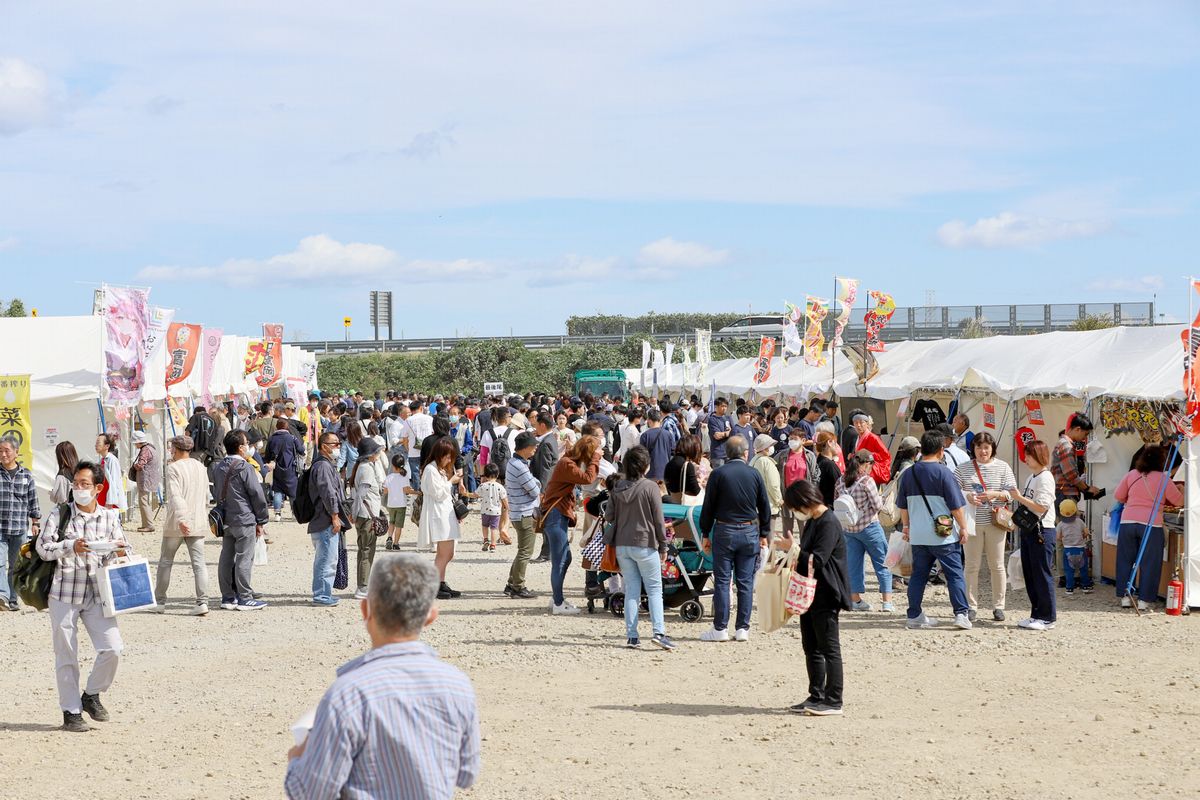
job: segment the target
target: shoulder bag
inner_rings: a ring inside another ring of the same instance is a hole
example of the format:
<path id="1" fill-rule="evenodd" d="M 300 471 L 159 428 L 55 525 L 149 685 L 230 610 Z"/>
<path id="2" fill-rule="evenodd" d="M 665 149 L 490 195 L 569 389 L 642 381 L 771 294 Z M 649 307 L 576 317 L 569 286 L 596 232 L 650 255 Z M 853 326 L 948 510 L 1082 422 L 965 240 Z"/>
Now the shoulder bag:
<path id="1" fill-rule="evenodd" d="M 808 558 L 808 575 L 802 575 L 797 571 L 793 570 L 790 575 L 784 605 L 788 612 L 794 615 L 802 615 L 809 610 L 814 599 L 817 582 L 816 576 L 812 575 L 813 569 L 813 557 L 811 552 Z"/>
<path id="2" fill-rule="evenodd" d="M 1015 526 L 1013 522 L 1013 513 L 1010 509 L 1007 504 L 999 506 L 989 503 L 991 511 L 991 517 L 994 524 L 1004 530 L 1009 531 L 1014 530 Z M 984 492 L 988 491 L 986 484 L 984 480 L 977 460 L 973 459 L 972 462 L 981 486 L 983 486 Z"/>
<path id="3" fill-rule="evenodd" d="M 918 473 L 914 471 L 912 475 L 933 523 L 934 528 L 934 532 L 938 537 L 947 538 L 953 534 L 954 530 L 953 518 L 950 514 L 934 515 L 922 485 L 919 478 Z M 916 465 L 911 468 L 915 470 Z"/>
<path id="4" fill-rule="evenodd" d="M 1025 532 L 1038 534 L 1040 541 L 1041 537 L 1041 520 L 1040 516 L 1023 504 L 1018 504 L 1016 509 L 1013 513 L 1012 520 L 1015 526 Z M 1027 483 L 1023 495 L 1029 497 L 1030 489 L 1033 478 L 1032 476 Z"/>
<path id="5" fill-rule="evenodd" d="M 545 533 L 545 523 L 549 513 L 555 509 L 566 498 L 564 497 L 557 501 L 548 509 L 543 513 L 535 517 L 534 533 Z"/>

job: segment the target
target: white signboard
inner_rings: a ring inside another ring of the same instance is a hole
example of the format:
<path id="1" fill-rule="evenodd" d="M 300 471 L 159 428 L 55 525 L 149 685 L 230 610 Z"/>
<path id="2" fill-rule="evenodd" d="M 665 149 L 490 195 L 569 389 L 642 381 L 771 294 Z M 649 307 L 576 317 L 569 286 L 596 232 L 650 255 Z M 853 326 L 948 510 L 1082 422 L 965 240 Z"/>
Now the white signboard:
<path id="1" fill-rule="evenodd" d="M 485 382 L 483 386 L 483 394 L 486 396 L 502 396 L 504 393 L 504 384 L 501 382 Z"/>
<path id="2" fill-rule="evenodd" d="M 46 447 L 53 447 L 58 443 L 59 437 L 59 431 L 57 427 L 46 427 L 44 431 L 44 439 Z"/>

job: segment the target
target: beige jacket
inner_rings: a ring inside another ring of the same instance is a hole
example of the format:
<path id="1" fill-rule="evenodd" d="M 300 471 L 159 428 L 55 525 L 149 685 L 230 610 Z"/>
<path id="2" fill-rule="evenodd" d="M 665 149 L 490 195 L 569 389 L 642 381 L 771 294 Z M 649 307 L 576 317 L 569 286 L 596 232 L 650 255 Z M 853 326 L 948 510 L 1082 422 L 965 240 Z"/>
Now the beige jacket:
<path id="1" fill-rule="evenodd" d="M 199 460 L 189 458 L 170 462 L 166 469 L 166 487 L 167 515 L 163 534 L 166 538 L 184 536 L 179 527 L 180 522 L 185 522 L 189 528 L 187 536 L 205 537 L 209 532 L 208 519 L 208 472 Z"/>

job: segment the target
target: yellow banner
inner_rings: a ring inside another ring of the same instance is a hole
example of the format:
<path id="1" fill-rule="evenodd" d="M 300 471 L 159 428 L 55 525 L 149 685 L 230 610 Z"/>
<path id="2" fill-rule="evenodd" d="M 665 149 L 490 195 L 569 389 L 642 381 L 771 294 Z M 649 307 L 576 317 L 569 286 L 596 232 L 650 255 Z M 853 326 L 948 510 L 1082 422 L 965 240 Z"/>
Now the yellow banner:
<path id="1" fill-rule="evenodd" d="M 0 376 L 0 438 L 9 437 L 15 439 L 19 445 L 18 462 L 27 469 L 33 469 L 32 440 L 33 436 L 30 412 L 30 374 Z"/>
<path id="2" fill-rule="evenodd" d="M 175 427 L 175 435 L 183 435 L 185 429 L 187 425 L 187 417 L 176 398 L 172 397 L 167 397 L 167 408 Z"/>

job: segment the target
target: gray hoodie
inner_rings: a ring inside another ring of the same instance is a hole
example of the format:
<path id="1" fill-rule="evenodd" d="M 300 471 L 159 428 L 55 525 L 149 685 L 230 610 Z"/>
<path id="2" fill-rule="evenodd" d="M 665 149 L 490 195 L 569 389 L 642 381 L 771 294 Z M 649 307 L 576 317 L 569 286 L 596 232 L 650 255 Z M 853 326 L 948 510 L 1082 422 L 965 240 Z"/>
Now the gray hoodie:
<path id="1" fill-rule="evenodd" d="M 604 540 L 607 545 L 656 548 L 661 553 L 668 551 L 664 527 L 661 489 L 656 482 L 643 478 L 633 481 L 624 478 L 619 480 L 610 495 L 607 510 L 607 519 L 610 525 L 606 527 Z"/>

